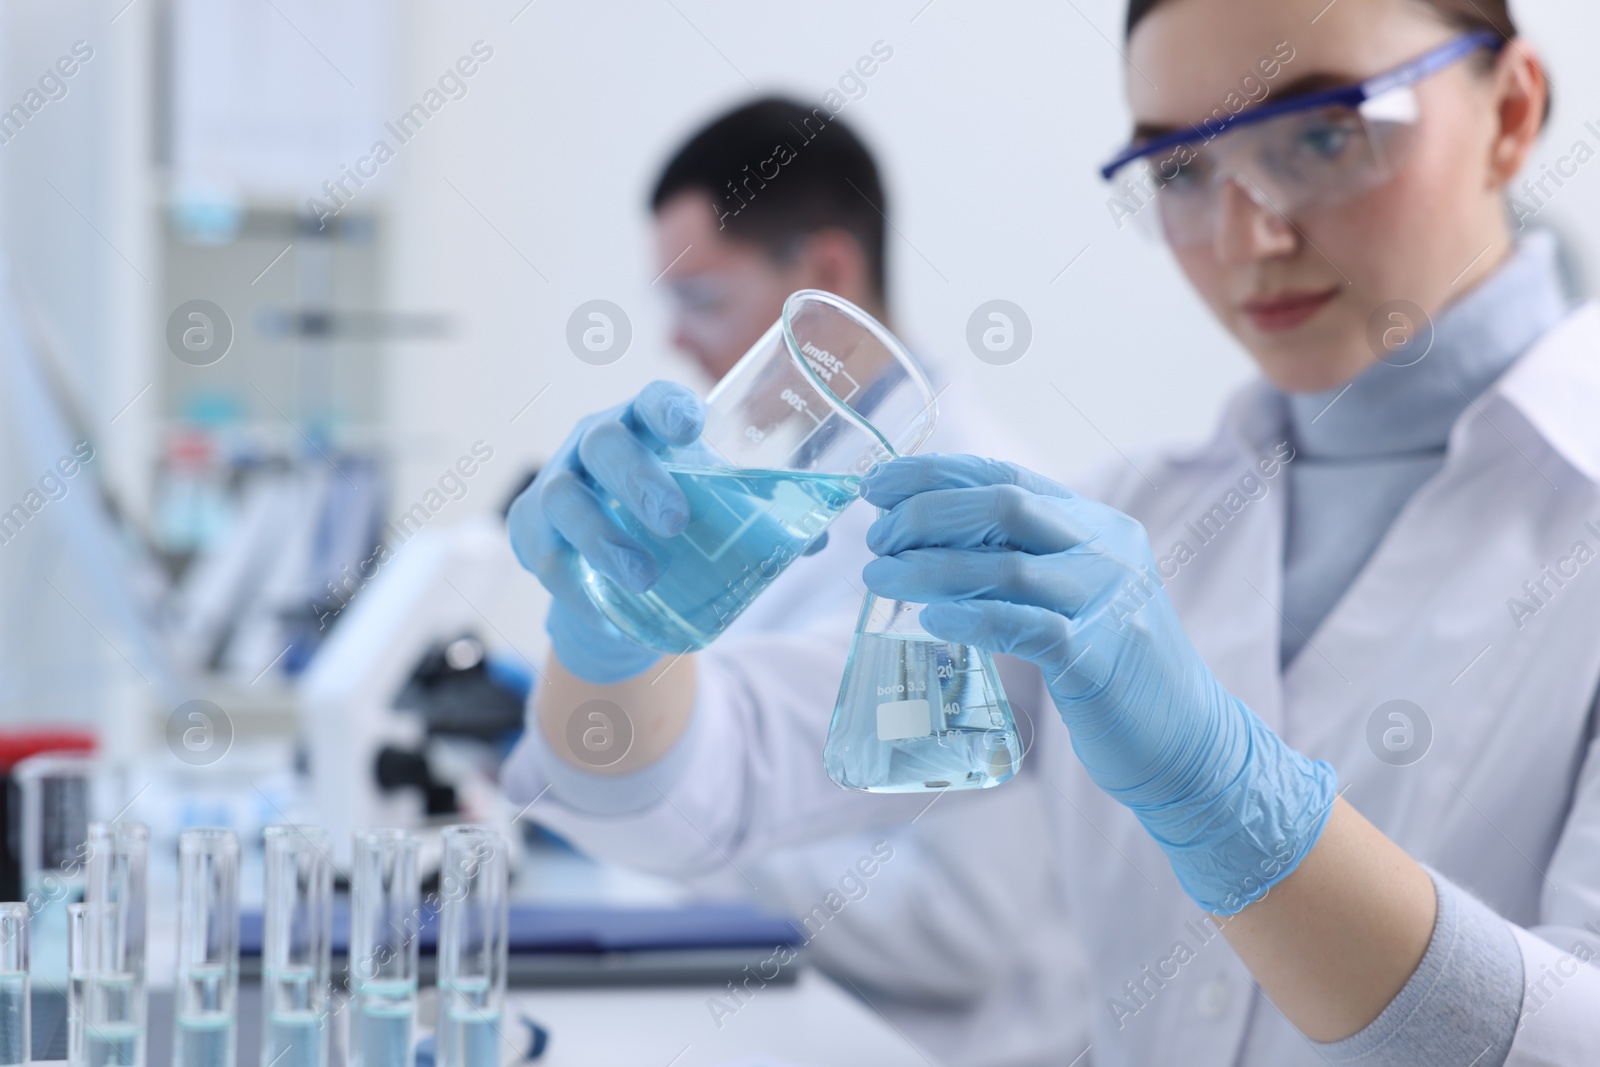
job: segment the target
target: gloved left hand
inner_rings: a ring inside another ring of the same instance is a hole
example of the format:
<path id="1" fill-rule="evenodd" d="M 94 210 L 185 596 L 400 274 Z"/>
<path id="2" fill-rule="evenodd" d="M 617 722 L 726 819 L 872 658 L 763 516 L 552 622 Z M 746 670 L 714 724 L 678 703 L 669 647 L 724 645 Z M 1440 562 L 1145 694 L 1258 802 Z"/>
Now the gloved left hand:
<path id="1" fill-rule="evenodd" d="M 1181 883 L 1195 902 L 1218 914 L 1235 913 L 1290 873 L 1317 841 L 1336 797 L 1333 768 L 1294 752 L 1218 682 L 1188 639 L 1156 573 L 1147 537 L 1135 520 L 1013 464 L 971 456 L 927 455 L 896 459 L 875 467 L 861 483 L 864 498 L 887 511 L 868 531 L 868 547 L 880 555 L 862 573 L 870 589 L 880 595 L 924 604 L 922 626 L 937 638 L 1028 658 L 1040 667 L 1078 755 L 1096 784 L 1133 811 L 1166 852 Z"/>

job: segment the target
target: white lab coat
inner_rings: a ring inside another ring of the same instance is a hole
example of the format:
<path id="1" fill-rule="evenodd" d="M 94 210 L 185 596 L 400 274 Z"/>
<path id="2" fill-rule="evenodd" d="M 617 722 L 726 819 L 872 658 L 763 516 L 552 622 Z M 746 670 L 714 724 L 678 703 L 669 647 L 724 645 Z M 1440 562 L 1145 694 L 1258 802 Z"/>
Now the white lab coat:
<path id="1" fill-rule="evenodd" d="M 1285 416 L 1273 392 L 1257 382 L 1233 398 L 1217 436 L 1200 447 L 1125 461 L 1075 485 L 1143 522 L 1185 629 L 1220 680 L 1296 749 L 1334 764 L 1346 798 L 1414 857 L 1482 898 L 1513 925 L 1530 988 L 1509 1064 L 1600 1064 L 1600 966 L 1584 962 L 1600 950 L 1600 761 L 1596 701 L 1600 677 L 1600 305 L 1589 303 L 1566 318 L 1465 411 L 1452 429 L 1445 464 L 1407 503 L 1360 574 L 1286 671 L 1278 663 L 1286 475 L 1263 479 L 1265 495 L 1240 481 L 1284 442 Z M 1094 1062 L 1098 1065 L 1321 1064 L 1319 1052 L 1255 992 L 1247 970 L 1181 891 L 1164 857 L 1131 814 L 1095 788 L 1077 764 L 1036 671 L 1010 663 L 1005 680 L 1013 702 L 1038 717 L 1039 737 L 1028 763 L 1048 785 L 1052 838 L 1013 843 L 1057 869 L 1088 959 Z M 788 841 L 915 813 L 923 800 L 845 794 L 822 775 L 819 753 L 838 675 L 833 650 L 770 636 L 714 645 L 702 655 L 692 756 L 664 803 L 633 817 L 606 820 L 554 805 L 542 817 L 593 851 L 666 871 L 702 872 Z M 1432 729 L 1426 755 L 1404 767 L 1378 759 L 1368 728 L 1381 706 L 1394 699 L 1414 703 Z"/>

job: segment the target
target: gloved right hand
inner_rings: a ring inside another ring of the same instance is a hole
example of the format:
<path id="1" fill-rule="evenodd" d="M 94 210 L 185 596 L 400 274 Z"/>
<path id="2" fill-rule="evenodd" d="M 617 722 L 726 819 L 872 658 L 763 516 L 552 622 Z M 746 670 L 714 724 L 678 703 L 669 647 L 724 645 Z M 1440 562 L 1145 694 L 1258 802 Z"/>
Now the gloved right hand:
<path id="1" fill-rule="evenodd" d="M 682 532 L 690 518 L 687 499 L 663 465 L 659 453 L 667 446 L 685 446 L 700 436 L 705 410 L 693 392 L 675 383 L 657 381 L 648 385 L 632 401 L 582 419 L 525 491 L 513 502 L 507 518 L 512 547 L 521 564 L 534 574 L 555 599 L 545 625 L 558 661 L 575 676 L 596 684 L 616 683 L 645 672 L 662 654 L 631 640 L 600 614 L 582 588 L 578 556 L 630 592 L 644 592 L 657 580 L 660 566 L 652 554 L 617 523 L 595 489 L 596 485 L 608 492 L 654 533 L 672 537 Z"/>

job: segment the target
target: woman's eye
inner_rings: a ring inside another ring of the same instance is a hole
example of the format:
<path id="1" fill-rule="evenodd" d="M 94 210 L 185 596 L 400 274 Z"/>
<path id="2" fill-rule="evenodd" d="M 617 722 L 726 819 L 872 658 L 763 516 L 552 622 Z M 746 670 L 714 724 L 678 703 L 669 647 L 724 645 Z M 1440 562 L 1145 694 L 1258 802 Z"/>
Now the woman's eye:
<path id="1" fill-rule="evenodd" d="M 1206 160 L 1197 156 L 1184 163 L 1171 165 L 1166 168 L 1165 180 L 1168 185 L 1174 186 L 1180 191 L 1186 191 L 1203 186 L 1207 183 L 1210 170 Z"/>
<path id="2" fill-rule="evenodd" d="M 1346 126 L 1320 124 L 1302 129 L 1298 138 L 1298 143 L 1301 149 L 1321 159 L 1330 160 L 1338 158 L 1342 154 L 1355 132 Z"/>

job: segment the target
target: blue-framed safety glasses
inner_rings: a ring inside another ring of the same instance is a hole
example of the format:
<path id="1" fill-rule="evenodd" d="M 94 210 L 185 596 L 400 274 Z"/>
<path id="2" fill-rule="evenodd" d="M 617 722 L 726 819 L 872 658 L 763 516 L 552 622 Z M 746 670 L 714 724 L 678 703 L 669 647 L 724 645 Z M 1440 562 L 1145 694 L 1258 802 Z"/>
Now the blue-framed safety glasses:
<path id="1" fill-rule="evenodd" d="M 1464 34 L 1406 63 L 1354 85 L 1314 92 L 1203 121 L 1195 126 L 1130 145 L 1101 169 L 1103 178 L 1121 184 L 1137 219 L 1159 225 L 1159 232 L 1174 246 L 1204 245 L 1213 241 L 1224 187 L 1231 181 L 1257 203 L 1286 217 L 1342 202 L 1384 183 L 1397 172 L 1413 146 L 1420 111 L 1414 85 L 1485 47 L 1497 52 L 1507 43 L 1499 34 L 1484 29 Z"/>

